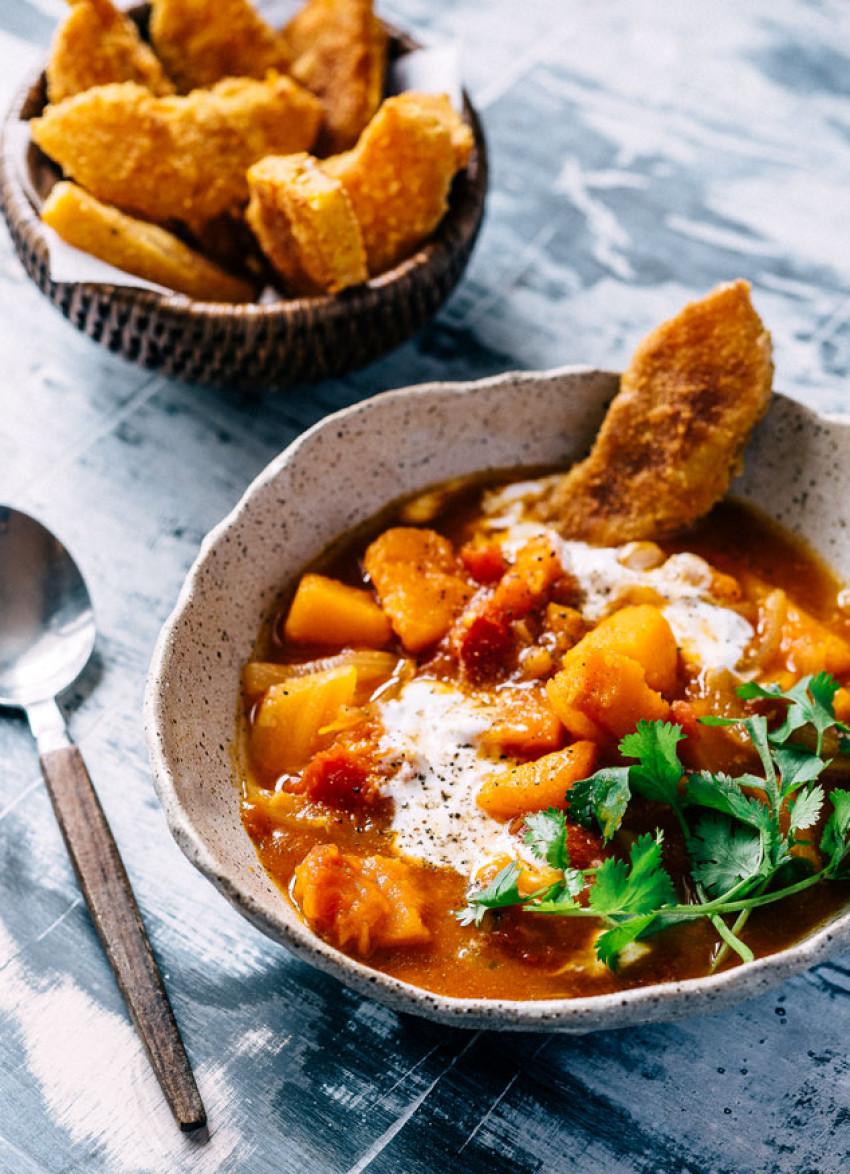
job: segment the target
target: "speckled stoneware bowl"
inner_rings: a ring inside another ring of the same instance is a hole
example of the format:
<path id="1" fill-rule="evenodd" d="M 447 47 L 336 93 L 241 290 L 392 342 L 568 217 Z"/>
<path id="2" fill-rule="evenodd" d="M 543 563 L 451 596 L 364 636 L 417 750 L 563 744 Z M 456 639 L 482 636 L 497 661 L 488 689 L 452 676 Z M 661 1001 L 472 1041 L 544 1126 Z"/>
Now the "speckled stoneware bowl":
<path id="1" fill-rule="evenodd" d="M 146 699 L 146 724 L 156 786 L 174 836 L 190 860 L 262 931 L 345 983 L 396 1008 L 448 1023 L 503 1029 L 540 1029 L 579 1032 L 706 1012 L 760 992 L 850 945 L 850 911 L 788 950 L 715 976 L 591 997 L 531 1002 L 452 998 L 433 994 L 369 969 L 313 936 L 264 872 L 240 820 L 238 791 L 232 760 L 241 668 L 249 656 L 261 623 L 280 591 L 336 536 L 368 518 L 394 499 L 461 473 L 573 461 L 587 450 L 618 383 L 613 374 L 576 367 L 545 373 L 510 374 L 472 384 L 433 384 L 378 396 L 325 419 L 292 444 L 255 481 L 236 508 L 207 538 L 155 650 Z M 811 542 L 842 576 L 850 579 L 850 423 L 826 419 L 779 395 L 750 445 L 746 472 L 733 490 Z"/>
<path id="2" fill-rule="evenodd" d="M 333 295 L 288 298 L 266 303 L 227 304 L 197 301 L 183 295 L 100 282 L 54 281 L 50 273 L 48 237 L 38 212 L 60 174 L 59 169 L 31 142 L 23 166 L 19 158 L 14 125 L 41 114 L 46 102 L 46 82 L 42 71 L 24 83 L 11 104 L 0 139 L 0 210 L 7 222 L 16 252 L 30 278 L 71 323 L 93 340 L 147 369 L 207 385 L 261 392 L 341 375 L 373 361 L 407 340 L 430 320 L 458 282 L 469 259 L 481 223 L 488 180 L 486 148 L 481 125 L 467 97 L 463 109 L 476 143 L 467 168 L 454 178 L 447 212 L 433 234 L 407 259 L 364 284 Z M 419 47 L 408 35 L 389 26 L 391 60 Z M 144 3 L 128 11 L 145 35 L 150 7 Z"/>

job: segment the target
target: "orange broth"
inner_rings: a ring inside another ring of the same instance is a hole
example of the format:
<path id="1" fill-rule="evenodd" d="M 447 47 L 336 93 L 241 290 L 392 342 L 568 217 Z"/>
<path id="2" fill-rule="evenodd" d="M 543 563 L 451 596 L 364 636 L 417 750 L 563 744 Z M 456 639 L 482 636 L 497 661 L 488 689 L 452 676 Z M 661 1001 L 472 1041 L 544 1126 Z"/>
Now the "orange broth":
<path id="1" fill-rule="evenodd" d="M 481 928 L 461 924 L 453 914 L 463 908 L 470 878 L 448 867 L 413 861 L 411 865 L 427 940 L 389 947 L 347 939 L 342 948 L 376 969 L 443 995 L 527 1000 L 602 994 L 631 987 L 706 975 L 719 947 L 718 936 L 706 918 L 665 930 L 648 940 L 644 951 L 614 974 L 595 960 L 593 946 L 600 924 L 593 919 L 536 916 L 515 908 L 487 915 Z M 266 870 L 303 917 L 303 906 L 293 881 L 298 866 L 317 845 L 336 844 L 343 856 L 394 857 L 393 799 L 373 792 L 370 801 L 328 802 L 301 793 L 303 770 L 269 771 L 258 758 L 254 742 L 259 698 L 249 697 L 239 724 L 239 753 L 243 784 L 242 819 Z M 781 588 L 793 605 L 823 625 L 850 651 L 850 620 L 838 604 L 839 582 L 808 548 L 744 505 L 727 500 L 686 536 L 662 545 L 663 557 L 692 551 L 735 582 L 723 581 L 723 590 L 741 590 L 734 606 L 753 623 L 756 654 L 769 626 L 767 594 Z M 456 550 L 477 537 L 480 546 L 482 480 L 457 485 L 396 505 L 354 535 L 336 544 L 309 570 L 375 593 L 363 569 L 363 553 L 378 534 L 413 520 L 447 538 Z M 512 621 L 509 667 L 470 676 L 458 660 L 456 632 L 412 656 L 393 634 L 384 648 L 403 657 L 404 672 L 457 686 L 465 694 L 492 697 L 515 688 L 542 687 L 559 669 L 566 651 L 555 648 L 551 667 L 540 678 L 530 677 L 517 658 L 516 646 L 554 645 L 543 622 L 546 604 L 538 602 L 523 619 Z M 784 949 L 836 915 L 850 901 L 850 883 L 824 882 L 797 896 L 753 912 L 742 936 L 757 958 Z M 623 824 L 632 834 L 662 826 L 665 833 L 664 862 L 683 900 L 688 900 L 690 881 L 682 843 L 668 809 L 633 798 Z M 729 712 L 731 689 L 728 678 L 687 671 L 679 657 L 675 689 L 666 699 L 674 704 L 672 721 L 683 713 Z M 256 661 L 299 666 L 340 652 L 338 647 L 289 641 L 283 634 L 289 599 L 271 616 L 257 643 Z M 726 730 L 701 730 L 679 748 L 687 765 L 739 771 L 749 764 L 740 742 Z M 759 667 L 758 679 L 781 679 L 784 688 L 803 673 L 787 666 L 804 652 L 790 652 L 774 632 L 774 645 Z M 375 742 L 374 725 L 359 725 L 356 705 L 344 720 L 354 722 L 346 731 L 319 735 L 318 753 L 363 731 Z M 598 766 L 620 763 L 614 739 L 606 738 L 598 749 Z M 558 579 L 551 590 L 559 607 L 576 588 Z M 314 923 L 313 928 L 340 946 L 332 926 Z M 495 586 L 472 582 L 476 600 L 493 592 Z M 506 755 L 520 762 L 537 758 L 533 751 Z M 841 780 L 828 772 L 823 780 L 827 788 Z M 838 680 L 850 683 L 850 660 Z M 723 968 L 741 964 L 731 951 Z M 591 853 L 602 842 L 587 836 Z M 541 668 L 532 655 L 526 663 Z"/>

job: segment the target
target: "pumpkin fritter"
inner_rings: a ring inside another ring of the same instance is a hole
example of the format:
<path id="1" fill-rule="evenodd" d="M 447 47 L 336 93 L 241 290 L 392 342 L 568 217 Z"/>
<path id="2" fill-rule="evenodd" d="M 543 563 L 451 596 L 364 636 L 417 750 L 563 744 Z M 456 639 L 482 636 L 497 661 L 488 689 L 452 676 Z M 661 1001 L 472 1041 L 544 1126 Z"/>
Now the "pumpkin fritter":
<path id="1" fill-rule="evenodd" d="M 182 93 L 208 86 L 226 77 L 264 78 L 269 69 L 288 71 L 290 59 L 282 37 L 263 20 L 248 0 L 153 0 L 150 28 L 151 39 L 157 54 Z"/>
<path id="2" fill-rule="evenodd" d="M 319 153 L 328 154 L 343 151 L 354 145 L 366 125 L 378 109 L 383 93 L 387 48 L 387 35 L 383 25 L 374 15 L 372 0 L 309 0 L 284 29 L 282 36 L 292 60 L 291 75 L 321 99 L 325 112 L 324 125 L 319 144 Z"/>
<path id="3" fill-rule="evenodd" d="M 457 171 L 465 168 L 468 164 L 474 144 L 473 134 L 468 124 L 458 116 L 447 95 L 408 91 L 397 96 L 398 100 L 403 106 L 409 103 L 417 109 L 428 111 L 440 120 L 450 135 L 455 155 L 455 164 Z"/>
<path id="4" fill-rule="evenodd" d="M 375 276 L 410 255 L 436 227 L 448 208 L 448 196 L 455 171 L 466 162 L 473 143 L 471 133 L 445 98 L 435 107 L 434 97 L 410 92 L 385 100 L 352 150 L 322 161 L 324 172 L 341 182 L 347 190 L 362 231 L 370 272 Z"/>
<path id="5" fill-rule="evenodd" d="M 620 391 L 611 404 L 589 456 L 564 475 L 553 479 L 551 492 L 541 507 L 544 520 L 566 537 L 606 546 L 664 536 L 686 528 L 707 513 L 722 497 L 741 468 L 743 451 L 753 427 L 769 406 L 773 371 L 770 337 L 750 302 L 749 283 L 739 279 L 692 303 L 644 338 L 620 382 Z"/>
<path id="6" fill-rule="evenodd" d="M 320 101 L 289 78 L 270 75 L 269 80 L 226 79 L 209 90 L 198 90 L 187 96 L 157 98 L 133 82 L 97 87 L 47 108 L 42 116 L 31 121 L 32 139 L 74 179 L 97 196 L 129 213 L 160 224 L 178 220 L 198 233 L 213 217 L 242 208 L 248 199 L 247 169 L 264 156 L 307 150 L 315 137 L 321 117 Z"/>
<path id="7" fill-rule="evenodd" d="M 243 302 L 252 300 L 257 291 L 250 283 L 230 274 L 161 227 L 137 220 L 100 201 L 73 183 L 65 181 L 54 186 L 42 210 L 41 219 L 69 244 L 120 269 L 202 301 Z"/>
<path id="8" fill-rule="evenodd" d="M 251 195 L 246 217 L 264 252 L 292 291 L 300 293 L 334 292 L 366 281 L 369 277 L 361 231 L 349 197 L 343 185 L 323 172 L 314 158 L 304 152 L 284 157 L 268 157 L 249 169 L 248 178 Z"/>
<path id="9" fill-rule="evenodd" d="M 92 87 L 116 82 L 133 81 L 159 95 L 174 93 L 174 87 L 151 48 L 143 42 L 133 21 L 116 9 L 110 0 L 70 0 L 71 10 L 55 34 L 46 70 L 48 100 L 54 104 Z"/>

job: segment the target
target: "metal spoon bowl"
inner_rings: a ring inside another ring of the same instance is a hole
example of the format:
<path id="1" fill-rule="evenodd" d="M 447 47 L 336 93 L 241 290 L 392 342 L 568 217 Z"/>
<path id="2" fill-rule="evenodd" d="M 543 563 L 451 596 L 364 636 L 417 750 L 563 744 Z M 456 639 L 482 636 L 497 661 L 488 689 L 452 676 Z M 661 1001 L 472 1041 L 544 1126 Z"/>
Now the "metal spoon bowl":
<path id="1" fill-rule="evenodd" d="M 123 863 L 80 755 L 70 739 L 55 696 L 74 682 L 92 656 L 96 637 L 96 625 L 91 600 L 82 575 L 65 547 L 38 521 L 19 511 L 0 505 L 0 706 L 23 708 L 37 742 L 42 773 L 80 886 L 129 1010 L 171 1108 L 182 1130 L 200 1129 L 207 1119 L 174 1017 Z"/>
<path id="2" fill-rule="evenodd" d="M 29 710 L 54 705 L 54 697 L 76 679 L 90 659 L 96 640 L 96 625 L 90 597 L 80 571 L 63 545 L 43 526 L 28 515 L 0 505 L 0 704 Z"/>

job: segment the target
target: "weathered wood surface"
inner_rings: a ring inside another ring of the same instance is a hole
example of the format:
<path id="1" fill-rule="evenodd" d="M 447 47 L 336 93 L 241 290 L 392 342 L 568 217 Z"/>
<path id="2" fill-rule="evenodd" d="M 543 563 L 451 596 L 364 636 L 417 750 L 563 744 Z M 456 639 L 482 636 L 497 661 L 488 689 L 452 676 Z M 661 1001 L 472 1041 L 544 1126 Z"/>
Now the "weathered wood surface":
<path id="1" fill-rule="evenodd" d="M 839 958 L 734 1011 L 675 1024 L 573 1038 L 463 1033 L 398 1015 L 358 997 L 294 960 L 247 925 L 186 862 L 169 836 L 150 783 L 139 714 L 151 647 L 200 541 L 272 455 L 323 414 L 375 391 L 416 382 L 580 361 L 616 368 L 648 327 L 719 280 L 746 275 L 774 335 L 780 388 L 825 410 L 845 410 L 850 362 L 850 256 L 847 209 L 850 184 L 850 11 L 837 0 L 717 0 L 700 6 L 667 0 L 488 0 L 393 0 L 384 14 L 425 38 L 461 36 L 466 81 L 485 121 L 494 168 L 488 217 L 467 276 L 434 325 L 393 355 L 348 379 L 265 400 L 249 400 L 162 380 L 113 358 L 77 334 L 26 281 L 6 238 L 0 239 L 0 497 L 51 525 L 85 567 L 102 628 L 98 655 L 65 706 L 136 889 L 209 1112 L 211 1135 L 203 1143 L 179 1135 L 135 1034 L 74 882 L 23 719 L 4 715 L 0 733 L 0 1170 L 21 1174 L 68 1171 L 430 1174 L 433 1170 L 701 1174 L 836 1174 L 850 1163 L 850 957 Z M 0 7 L 0 96 L 6 104 L 24 71 L 36 63 L 64 6 L 61 0 L 4 0 Z"/>

